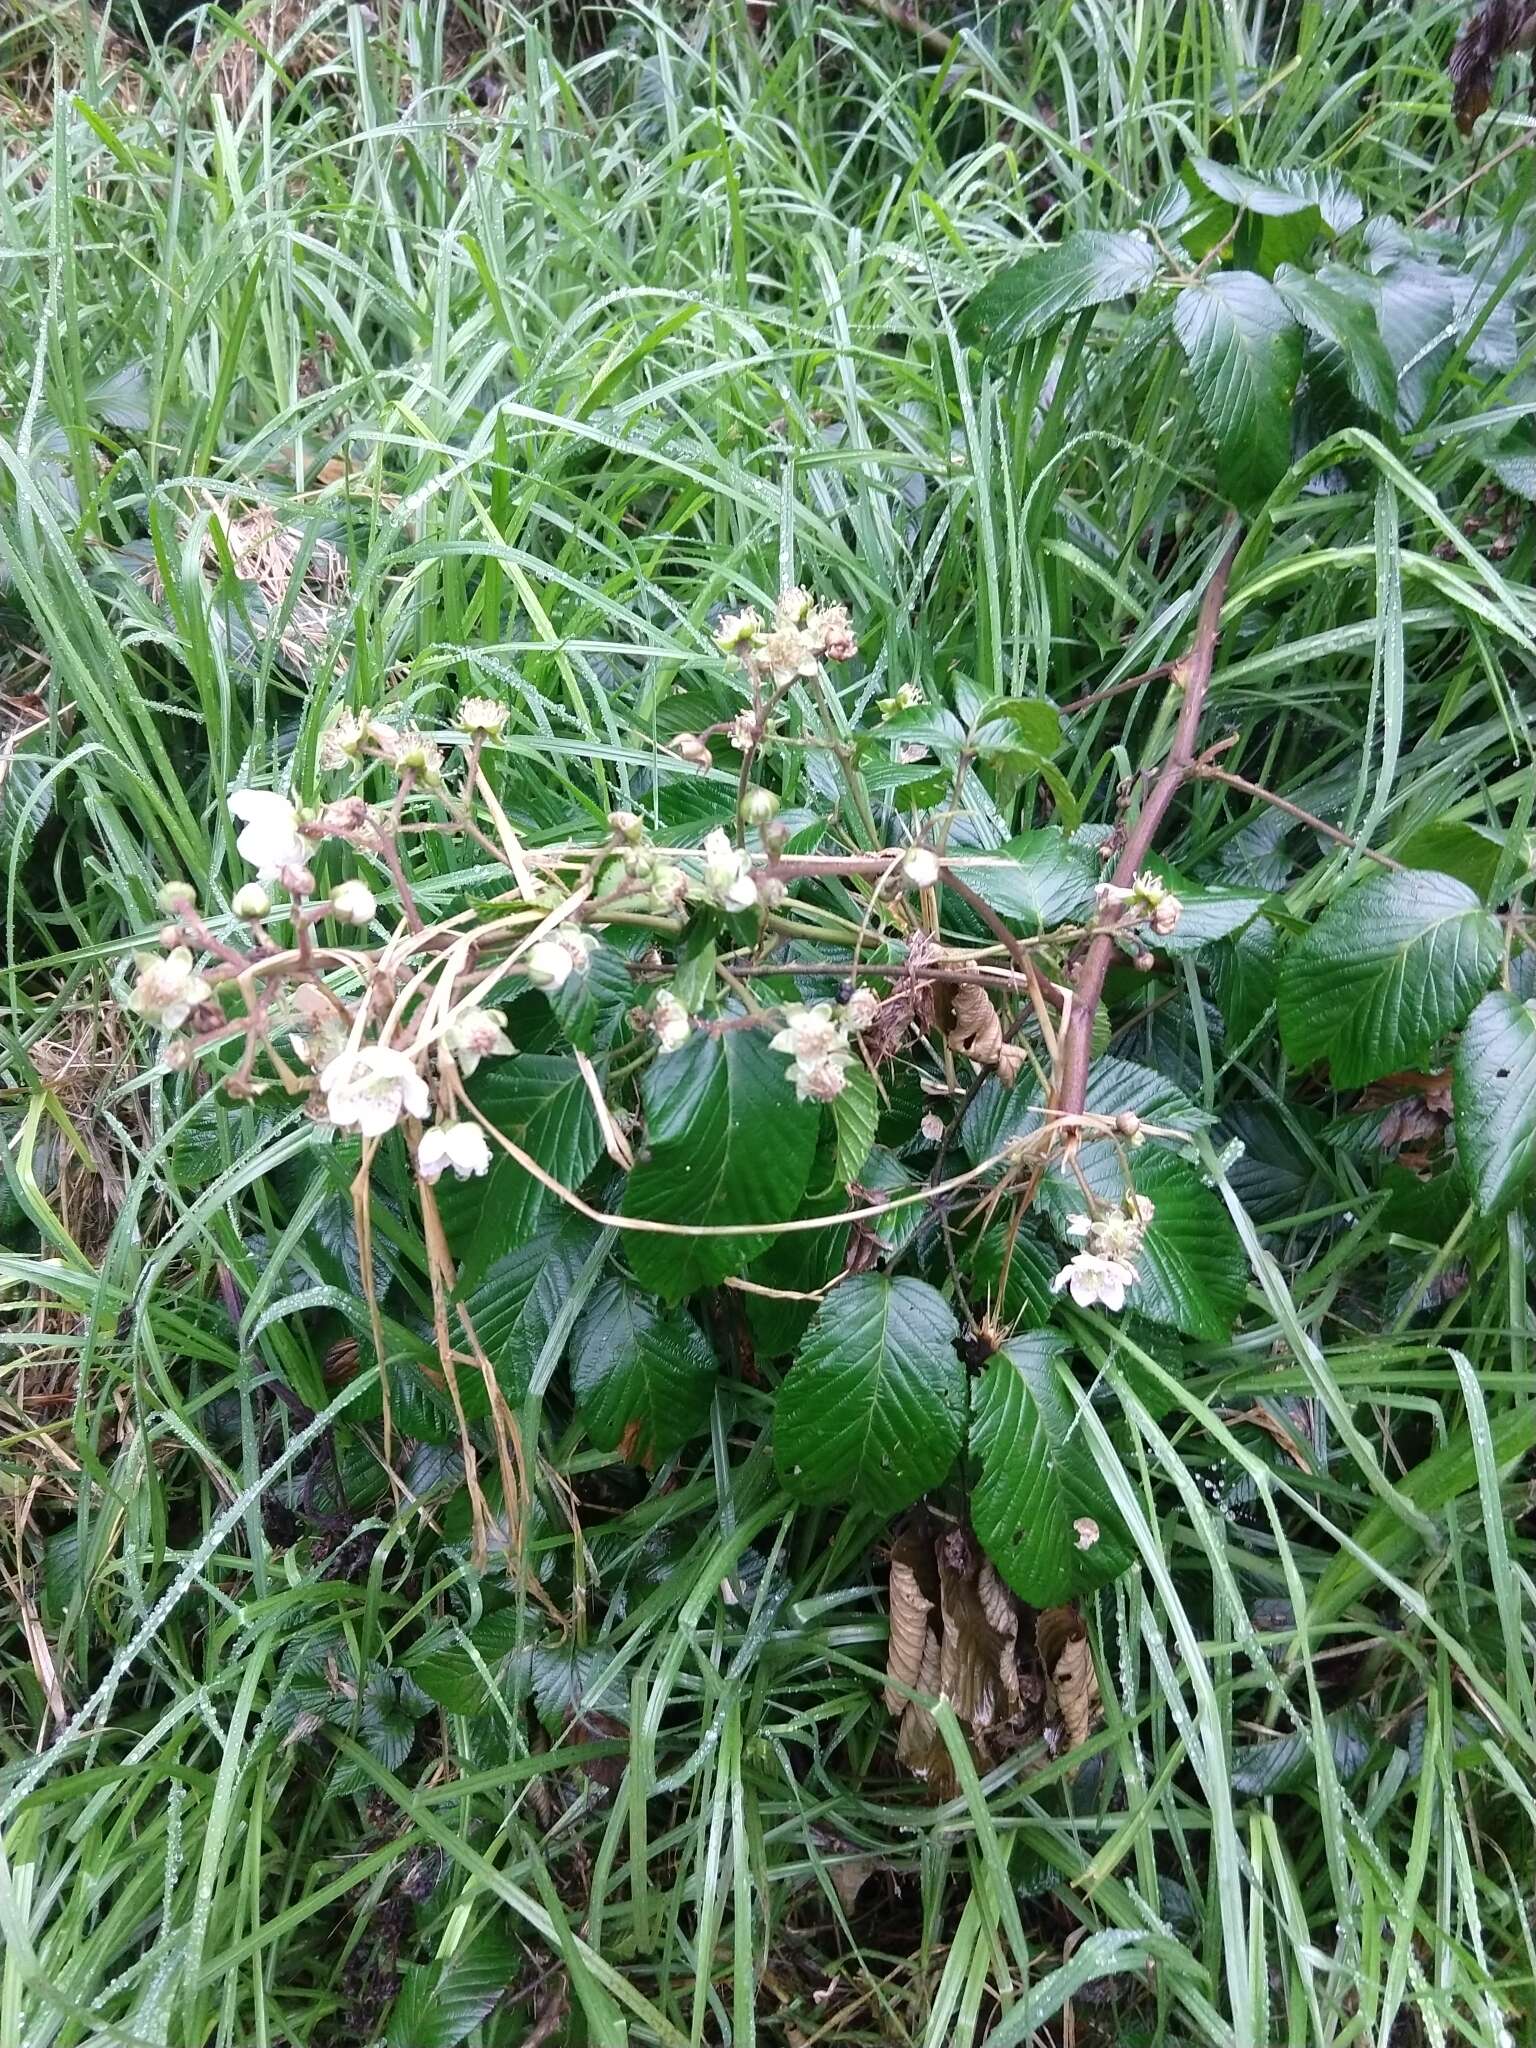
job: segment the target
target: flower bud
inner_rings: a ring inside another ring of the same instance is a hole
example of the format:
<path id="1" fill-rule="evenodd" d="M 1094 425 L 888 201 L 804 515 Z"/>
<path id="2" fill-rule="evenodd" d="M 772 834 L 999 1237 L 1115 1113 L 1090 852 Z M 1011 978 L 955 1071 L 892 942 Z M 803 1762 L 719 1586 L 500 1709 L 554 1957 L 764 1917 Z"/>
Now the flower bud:
<path id="1" fill-rule="evenodd" d="M 296 897 L 307 897 L 314 894 L 317 886 L 315 875 L 306 865 L 298 862 L 284 863 L 278 874 L 277 878 L 283 887 Z"/>
<path id="2" fill-rule="evenodd" d="M 562 987 L 571 974 L 574 965 L 571 953 L 558 940 L 546 939 L 535 944 L 524 958 L 524 966 L 527 979 L 532 986 L 552 990 Z"/>
<path id="3" fill-rule="evenodd" d="M 249 882 L 237 889 L 232 900 L 232 908 L 235 916 L 246 921 L 256 920 L 266 917 L 271 909 L 271 900 L 267 891 L 259 883 Z"/>
<path id="4" fill-rule="evenodd" d="M 747 789 L 741 801 L 740 812 L 743 821 L 748 825 L 760 827 L 769 823 L 775 818 L 780 808 L 780 800 L 772 791 L 754 786 Z"/>
<path id="5" fill-rule="evenodd" d="M 697 733 L 685 732 L 676 735 L 671 744 L 672 750 L 681 759 L 703 772 L 713 767 L 713 756 L 708 746 Z"/>
<path id="6" fill-rule="evenodd" d="M 197 902 L 196 890 L 184 881 L 169 881 L 162 886 L 156 897 L 156 906 L 164 914 L 174 917 L 196 909 Z"/>
<path id="7" fill-rule="evenodd" d="M 377 902 L 371 890 L 360 880 L 352 878 L 339 883 L 331 893 L 330 903 L 333 913 L 343 921 L 360 927 L 371 924 L 377 912 Z"/>
<path id="8" fill-rule="evenodd" d="M 626 844 L 637 845 L 644 835 L 644 822 L 640 816 L 631 811 L 619 809 L 609 813 L 608 824 L 615 837 Z"/>
<path id="9" fill-rule="evenodd" d="M 167 950 L 173 950 L 183 946 L 186 942 L 188 936 L 180 925 L 172 923 L 162 927 L 157 935 L 158 943 Z"/>
<path id="10" fill-rule="evenodd" d="M 1141 1120 L 1134 1111 L 1124 1110 L 1115 1116 L 1115 1129 L 1118 1134 L 1127 1138 L 1135 1138 L 1141 1130 Z"/>
<path id="11" fill-rule="evenodd" d="M 1132 965 L 1140 971 L 1149 973 L 1155 966 L 1155 958 L 1150 950 L 1143 949 L 1133 956 Z"/>
<path id="12" fill-rule="evenodd" d="M 940 867 L 938 859 L 932 850 L 921 846 L 909 847 L 903 857 L 902 868 L 907 886 L 917 889 L 931 888 L 939 881 Z"/>

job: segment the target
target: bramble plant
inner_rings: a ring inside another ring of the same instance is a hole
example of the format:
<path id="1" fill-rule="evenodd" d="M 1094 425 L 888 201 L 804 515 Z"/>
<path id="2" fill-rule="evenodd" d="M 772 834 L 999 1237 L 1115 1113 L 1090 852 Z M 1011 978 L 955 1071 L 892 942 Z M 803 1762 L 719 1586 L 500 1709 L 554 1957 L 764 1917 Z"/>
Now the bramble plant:
<path id="1" fill-rule="evenodd" d="M 1084 7 L 1078 0 L 270 1 L 196 10 L 159 46 L 123 0 L 0 0 L 0 857 L 0 1504 L 0 2042 L 275 2048 L 1036 2048 L 1513 2048 L 1533 2025 L 1536 1106 L 1536 432 L 1529 10 L 1521 5 Z"/>

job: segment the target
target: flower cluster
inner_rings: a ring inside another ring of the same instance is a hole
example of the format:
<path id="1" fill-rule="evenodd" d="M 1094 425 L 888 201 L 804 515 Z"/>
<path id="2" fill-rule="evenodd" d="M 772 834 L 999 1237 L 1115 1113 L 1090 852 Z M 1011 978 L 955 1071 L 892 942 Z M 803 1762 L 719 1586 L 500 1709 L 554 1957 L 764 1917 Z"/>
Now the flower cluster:
<path id="1" fill-rule="evenodd" d="M 1085 1308 L 1098 1304 L 1115 1313 L 1124 1307 L 1127 1289 L 1137 1283 L 1140 1274 L 1133 1261 L 1141 1249 L 1147 1227 L 1155 1215 L 1154 1205 L 1146 1198 L 1130 1192 L 1120 1206 L 1089 1215 L 1076 1214 L 1067 1218 L 1067 1234 L 1085 1245 L 1053 1278 L 1052 1292 L 1068 1289 L 1075 1304 Z"/>
<path id="2" fill-rule="evenodd" d="M 783 1027 L 770 1041 L 771 1050 L 789 1055 L 798 1099 L 824 1102 L 834 1100 L 847 1086 L 848 1069 L 853 1059 L 848 1034 L 865 1030 L 873 1024 L 880 1005 L 871 990 L 858 987 L 840 1008 L 825 1002 L 813 1005 L 793 1004 L 783 1008 Z"/>
<path id="3" fill-rule="evenodd" d="M 1177 927 L 1182 913 L 1182 902 L 1155 873 L 1145 871 L 1135 875 L 1129 888 L 1107 883 L 1099 884 L 1095 892 L 1101 908 L 1123 910 L 1127 923 L 1148 924 L 1156 935 L 1166 937 Z"/>
<path id="4" fill-rule="evenodd" d="M 767 680 L 781 686 L 800 678 L 813 678 L 822 662 L 843 662 L 852 659 L 859 649 L 846 607 L 840 604 L 818 604 L 806 590 L 795 586 L 781 593 L 769 624 L 751 606 L 722 618 L 714 638 L 721 651 L 740 661 L 755 681 Z"/>

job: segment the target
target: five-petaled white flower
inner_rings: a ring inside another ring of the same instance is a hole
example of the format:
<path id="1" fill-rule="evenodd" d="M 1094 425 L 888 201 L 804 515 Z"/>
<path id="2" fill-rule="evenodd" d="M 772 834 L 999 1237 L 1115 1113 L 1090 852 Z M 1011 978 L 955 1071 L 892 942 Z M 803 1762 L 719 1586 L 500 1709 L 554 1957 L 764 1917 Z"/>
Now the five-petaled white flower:
<path id="1" fill-rule="evenodd" d="M 443 1033 L 443 1042 L 464 1076 L 473 1075 L 482 1057 L 511 1055 L 516 1049 L 504 1030 L 505 1013 L 499 1009 L 473 1007 L 463 1011 L 450 1021 Z"/>
<path id="2" fill-rule="evenodd" d="M 460 1180 L 487 1175 L 491 1163 L 490 1151 L 484 1133 L 477 1124 L 466 1122 L 435 1124 L 423 1134 L 417 1153 L 417 1171 L 422 1180 L 434 1184 L 448 1168 Z"/>
<path id="3" fill-rule="evenodd" d="M 745 850 L 733 847 L 724 829 L 717 827 L 706 836 L 703 848 L 704 860 L 703 885 L 706 896 L 726 911 L 741 912 L 751 909 L 758 901 L 757 885 L 751 873 L 751 857 Z"/>
<path id="4" fill-rule="evenodd" d="M 319 1078 L 330 1121 L 342 1128 L 355 1128 L 365 1137 L 380 1137 L 393 1128 L 404 1114 L 423 1119 L 430 1112 L 430 1095 L 425 1081 L 407 1054 L 379 1044 L 345 1048 L 326 1065 Z"/>
<path id="5" fill-rule="evenodd" d="M 824 1002 L 815 1005 L 789 1004 L 783 1010 L 784 1026 L 770 1041 L 770 1049 L 789 1055 L 799 1061 L 811 1062 L 833 1054 L 846 1054 L 847 1035 L 844 1026 L 834 1018 L 831 1004 Z"/>
<path id="6" fill-rule="evenodd" d="M 1080 1307 L 1088 1308 L 1098 1304 L 1113 1312 L 1123 1308 L 1127 1288 L 1135 1284 L 1139 1276 L 1136 1269 L 1123 1260 L 1107 1257 L 1088 1251 L 1077 1253 L 1057 1274 L 1051 1284 L 1053 1294 L 1068 1289 L 1074 1302 Z"/>
<path id="7" fill-rule="evenodd" d="M 679 1049 L 691 1035 L 691 1023 L 686 1009 L 670 988 L 663 988 L 656 994 L 652 1008 L 651 1022 L 662 1053 L 669 1053 Z"/>
<path id="8" fill-rule="evenodd" d="M 531 985 L 551 991 L 560 989 L 573 973 L 586 974 L 596 944 L 586 934 L 573 929 L 560 932 L 533 945 L 523 959 L 525 974 Z"/>
<path id="9" fill-rule="evenodd" d="M 134 955 L 139 977 L 126 999 L 126 1008 L 170 1031 L 183 1024 L 193 1008 L 211 998 L 212 990 L 208 981 L 194 970 L 192 953 L 186 946 L 178 946 L 162 956 L 140 951 Z"/>
<path id="10" fill-rule="evenodd" d="M 240 855 L 255 868 L 258 881 L 276 881 L 285 867 L 303 867 L 308 851 L 297 830 L 296 808 L 289 799 L 274 791 L 246 789 L 234 792 L 229 799 L 230 812 L 245 825 L 235 841 Z"/>

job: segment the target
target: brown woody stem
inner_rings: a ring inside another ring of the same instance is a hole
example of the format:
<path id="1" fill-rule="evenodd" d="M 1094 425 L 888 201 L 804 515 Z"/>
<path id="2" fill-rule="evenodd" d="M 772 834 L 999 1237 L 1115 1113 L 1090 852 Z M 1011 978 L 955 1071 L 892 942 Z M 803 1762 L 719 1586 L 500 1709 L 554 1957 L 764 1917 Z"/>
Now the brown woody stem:
<path id="1" fill-rule="evenodd" d="M 1189 652 L 1171 671 L 1184 692 L 1171 748 L 1130 830 L 1111 879 L 1114 886 L 1127 887 L 1143 863 L 1172 800 L 1195 765 L 1195 743 L 1210 679 L 1219 633 L 1221 611 L 1241 535 L 1235 525 L 1202 599 L 1194 641 Z M 1062 1055 L 1052 1107 L 1063 1120 L 1081 1117 L 1085 1106 L 1093 1025 L 1108 968 L 1116 947 L 1112 932 L 1095 934 L 1082 955 L 1073 978 L 1073 1007 L 1063 1034 Z"/>

